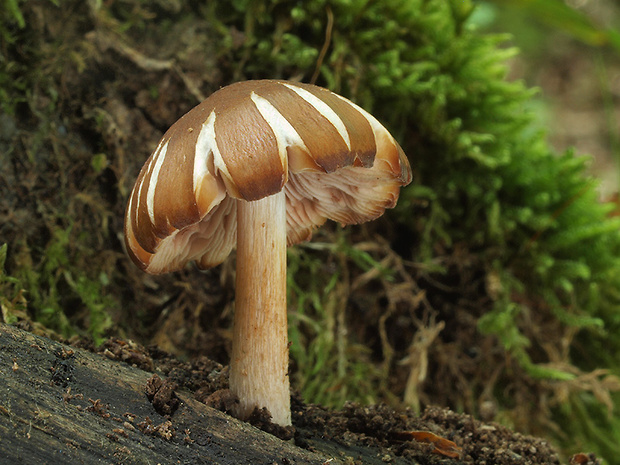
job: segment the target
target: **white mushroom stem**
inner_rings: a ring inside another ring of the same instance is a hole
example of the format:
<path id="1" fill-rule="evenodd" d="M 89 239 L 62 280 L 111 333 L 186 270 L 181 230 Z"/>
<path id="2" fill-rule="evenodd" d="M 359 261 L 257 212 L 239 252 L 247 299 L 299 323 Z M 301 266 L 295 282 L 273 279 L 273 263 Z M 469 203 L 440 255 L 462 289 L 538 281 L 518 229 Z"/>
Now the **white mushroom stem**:
<path id="1" fill-rule="evenodd" d="M 273 423 L 286 426 L 291 424 L 288 366 L 289 357 L 288 350 L 286 291 L 286 210 L 285 193 L 281 192 L 253 202 L 237 201 L 237 247 L 236 296 L 230 376 L 230 388 L 240 401 L 236 415 L 245 420 L 255 407 L 266 407 L 271 414 Z"/>

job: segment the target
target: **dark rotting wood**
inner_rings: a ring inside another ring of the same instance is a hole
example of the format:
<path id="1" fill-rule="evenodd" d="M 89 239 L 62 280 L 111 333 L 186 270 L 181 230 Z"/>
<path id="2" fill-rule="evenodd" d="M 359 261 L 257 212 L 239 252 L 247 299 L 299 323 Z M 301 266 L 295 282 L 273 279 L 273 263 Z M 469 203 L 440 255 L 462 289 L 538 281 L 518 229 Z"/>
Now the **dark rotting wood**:
<path id="1" fill-rule="evenodd" d="M 158 413 L 146 395 L 147 382 L 154 374 L 127 365 L 109 360 L 102 356 L 61 344 L 0 323 L 0 464 L 117 464 L 269 464 L 340 464 L 342 458 L 301 449 L 290 442 L 283 441 L 197 401 L 181 391 L 176 393 L 180 403 L 172 415 L 164 416 Z"/>

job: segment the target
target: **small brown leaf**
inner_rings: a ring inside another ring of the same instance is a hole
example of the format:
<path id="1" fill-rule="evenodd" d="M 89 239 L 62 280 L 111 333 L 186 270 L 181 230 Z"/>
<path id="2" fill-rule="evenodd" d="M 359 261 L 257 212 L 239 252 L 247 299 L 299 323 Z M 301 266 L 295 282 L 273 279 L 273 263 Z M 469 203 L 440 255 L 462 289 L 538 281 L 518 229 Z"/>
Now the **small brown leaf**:
<path id="1" fill-rule="evenodd" d="M 600 465 L 601 462 L 597 458 L 594 454 L 579 453 L 572 456 L 569 461 L 569 465 Z"/>
<path id="2" fill-rule="evenodd" d="M 410 431 L 406 432 L 402 432 L 397 435 L 399 439 L 408 440 L 414 440 L 418 442 L 430 444 L 434 445 L 433 453 L 452 458 L 459 458 L 462 451 L 462 448 L 455 443 L 442 437 L 430 432 L 420 431 Z"/>

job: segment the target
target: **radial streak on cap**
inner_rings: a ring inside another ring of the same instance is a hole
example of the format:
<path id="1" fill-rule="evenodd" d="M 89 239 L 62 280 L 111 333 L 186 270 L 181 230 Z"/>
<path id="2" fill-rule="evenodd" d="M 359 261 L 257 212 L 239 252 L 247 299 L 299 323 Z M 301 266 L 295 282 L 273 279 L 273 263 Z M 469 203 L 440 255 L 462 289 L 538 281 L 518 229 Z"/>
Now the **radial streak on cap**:
<path id="1" fill-rule="evenodd" d="M 198 187 L 200 179 L 205 176 L 208 172 L 209 159 L 213 160 L 213 155 L 216 149 L 214 128 L 215 112 L 212 111 L 207 120 L 202 126 L 196 144 L 193 171 L 193 188 L 195 192 Z"/>
<path id="2" fill-rule="evenodd" d="M 338 132 L 349 149 L 351 149 L 350 137 L 345 125 L 337 113 L 324 102 L 311 93 L 299 87 L 291 85 L 287 83 L 282 83 L 288 88 L 292 90 L 312 106 L 323 116 L 331 122 Z"/>
<path id="3" fill-rule="evenodd" d="M 250 97 L 265 120 L 272 129 L 276 137 L 279 153 L 285 173 L 288 179 L 288 156 L 286 148 L 292 146 L 297 146 L 303 148 L 306 152 L 308 151 L 302 139 L 295 129 L 273 105 L 266 99 L 252 92 Z"/>
<path id="4" fill-rule="evenodd" d="M 239 197 L 238 190 L 226 165 L 217 144 L 215 128 L 216 113 L 214 109 L 209 115 L 202 127 L 196 143 L 196 150 L 193 175 L 194 191 L 198 185 L 198 176 L 201 172 L 204 175 L 208 166 L 208 156 L 210 152 L 217 175 L 218 170 L 222 174 L 222 178 L 230 195 L 234 197 Z M 201 158 L 199 167 L 199 158 Z"/>
<path id="5" fill-rule="evenodd" d="M 364 116 L 367 120 L 376 134 L 378 131 L 388 133 L 387 129 L 373 116 L 361 107 L 349 100 L 337 94 L 332 94 L 354 108 Z"/>
<path id="6" fill-rule="evenodd" d="M 167 151 L 168 141 L 162 147 L 161 145 L 155 157 L 156 159 L 155 163 L 148 187 L 147 194 L 147 206 L 149 217 L 154 225 L 155 224 L 154 205 L 155 190 L 157 185 L 157 181 L 161 167 L 164 161 Z"/>

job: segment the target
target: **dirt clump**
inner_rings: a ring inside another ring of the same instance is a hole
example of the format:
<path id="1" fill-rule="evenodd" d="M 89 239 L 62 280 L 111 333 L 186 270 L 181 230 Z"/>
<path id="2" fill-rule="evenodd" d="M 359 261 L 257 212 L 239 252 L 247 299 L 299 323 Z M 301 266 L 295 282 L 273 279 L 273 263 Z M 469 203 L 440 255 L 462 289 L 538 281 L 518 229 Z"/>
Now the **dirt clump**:
<path id="1" fill-rule="evenodd" d="M 271 423 L 269 412 L 257 409 L 249 420 L 251 424 L 284 440 L 293 439 L 297 446 L 311 451 L 317 442 L 332 442 L 335 449 L 343 449 L 349 453 L 355 463 L 355 450 L 362 448 L 376 449 L 382 461 L 388 463 L 397 458 L 421 464 L 494 464 L 499 465 L 544 464 L 561 464 L 560 456 L 548 441 L 514 432 L 497 423 L 479 421 L 470 416 L 439 407 L 428 407 L 420 415 L 409 409 L 398 410 L 385 404 L 367 406 L 352 402 L 347 403 L 338 411 L 304 402 L 299 395 L 292 395 L 292 412 L 293 428 L 282 428 Z M 198 401 L 229 414 L 237 401 L 228 390 L 228 368 L 203 356 L 183 361 L 154 347 L 145 348 L 136 344 L 114 340 L 103 345 L 98 351 L 107 354 L 117 353 L 116 359 L 130 363 L 135 357 L 127 357 L 127 353 L 139 354 L 140 366 L 150 366 L 164 378 L 155 374 L 145 388 L 154 400 L 163 387 L 170 400 L 176 399 L 175 391 L 190 391 Z M 175 409 L 169 409 L 169 418 L 173 417 Z M 595 458 L 588 463 L 597 463 Z"/>
<path id="2" fill-rule="evenodd" d="M 409 458 L 415 463 L 445 463 L 446 457 L 455 458 L 455 462 L 447 463 L 513 465 L 522 464 L 561 464 L 559 456 L 550 444 L 544 440 L 515 433 L 500 424 L 480 422 L 469 415 L 456 413 L 439 407 L 428 407 L 419 416 L 410 410 L 398 411 L 385 405 L 364 406 L 354 403 L 348 403 L 339 411 L 332 411 L 316 406 L 299 403 L 294 406 L 293 415 L 300 445 L 312 441 L 313 435 L 319 432 L 323 438 L 328 438 L 348 447 L 367 446 L 380 448 L 388 456 Z M 420 431 L 426 433 L 422 438 L 430 434 L 432 441 L 421 441 L 415 438 Z M 442 444 L 454 443 L 456 447 L 442 448 Z"/>

